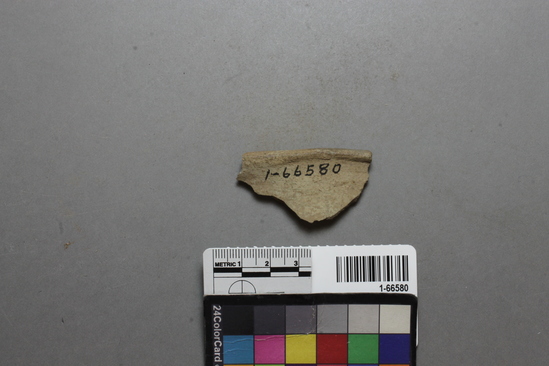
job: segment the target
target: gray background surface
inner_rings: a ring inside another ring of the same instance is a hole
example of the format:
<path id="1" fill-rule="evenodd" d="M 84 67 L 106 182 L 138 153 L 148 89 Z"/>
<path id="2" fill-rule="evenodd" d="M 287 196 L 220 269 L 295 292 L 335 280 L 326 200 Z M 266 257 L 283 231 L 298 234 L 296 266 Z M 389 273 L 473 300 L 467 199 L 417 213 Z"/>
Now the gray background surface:
<path id="1" fill-rule="evenodd" d="M 418 365 L 546 365 L 549 358 L 548 262 L 549 46 L 549 2 L 542 0 L 506 1 L 171 1 L 2 1 L 0 15 L 0 365 L 203 365 L 201 252 L 207 247 L 222 246 L 411 243 L 418 251 L 420 306 Z M 369 149 L 373 152 L 370 181 L 358 202 L 333 222 L 314 225 L 303 224 L 285 206 L 257 196 L 235 180 L 243 152 L 314 147 Z"/>

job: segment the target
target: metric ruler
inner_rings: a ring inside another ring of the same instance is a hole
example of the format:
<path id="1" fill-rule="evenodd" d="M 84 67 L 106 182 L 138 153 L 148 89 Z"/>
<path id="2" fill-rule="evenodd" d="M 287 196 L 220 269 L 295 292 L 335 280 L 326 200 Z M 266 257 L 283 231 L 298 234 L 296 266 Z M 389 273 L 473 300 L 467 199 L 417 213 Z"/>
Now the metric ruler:
<path id="1" fill-rule="evenodd" d="M 408 293 L 417 296 L 417 274 L 415 249 L 409 245 L 361 245 L 355 246 L 310 247 L 216 248 L 207 249 L 203 254 L 204 268 L 204 295 L 265 294 L 350 293 Z"/>
<path id="2" fill-rule="evenodd" d="M 312 265 L 310 248 L 220 248 L 207 250 L 204 254 L 204 267 L 205 279 L 209 277 L 210 281 L 205 281 L 206 294 L 234 294 L 257 293 L 296 293 L 309 292 L 311 285 L 311 271 Z"/>

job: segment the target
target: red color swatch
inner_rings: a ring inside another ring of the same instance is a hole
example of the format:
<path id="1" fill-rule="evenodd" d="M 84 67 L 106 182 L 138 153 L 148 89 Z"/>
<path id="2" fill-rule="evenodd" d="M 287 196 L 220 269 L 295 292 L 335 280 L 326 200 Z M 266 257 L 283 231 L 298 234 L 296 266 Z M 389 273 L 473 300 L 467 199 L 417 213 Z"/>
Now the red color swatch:
<path id="1" fill-rule="evenodd" d="M 348 341 L 347 334 L 317 334 L 317 364 L 347 364 L 347 350 L 348 348 L 347 343 Z"/>

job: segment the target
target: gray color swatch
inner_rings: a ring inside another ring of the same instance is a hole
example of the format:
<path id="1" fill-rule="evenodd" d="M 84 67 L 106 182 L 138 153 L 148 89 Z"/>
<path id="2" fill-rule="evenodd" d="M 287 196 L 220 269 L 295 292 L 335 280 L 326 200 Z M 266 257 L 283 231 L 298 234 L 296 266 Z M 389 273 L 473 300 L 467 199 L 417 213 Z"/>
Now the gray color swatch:
<path id="1" fill-rule="evenodd" d="M 347 333 L 347 304 L 339 305 L 318 305 L 317 333 Z"/>
<path id="2" fill-rule="evenodd" d="M 286 306 L 286 334 L 303 334 L 316 333 L 316 315 L 317 311 L 315 305 L 297 305 L 293 306 Z"/>
<path id="3" fill-rule="evenodd" d="M 349 304 L 348 328 L 349 333 L 378 333 L 379 325 L 379 305 Z"/>
<path id="4" fill-rule="evenodd" d="M 254 328 L 255 334 L 285 334 L 285 310 L 283 305 L 274 305 L 272 306 L 255 306 L 254 311 Z"/>
<path id="5" fill-rule="evenodd" d="M 410 306 L 404 305 L 380 305 L 380 333 L 410 333 L 410 313 L 411 311 Z"/>

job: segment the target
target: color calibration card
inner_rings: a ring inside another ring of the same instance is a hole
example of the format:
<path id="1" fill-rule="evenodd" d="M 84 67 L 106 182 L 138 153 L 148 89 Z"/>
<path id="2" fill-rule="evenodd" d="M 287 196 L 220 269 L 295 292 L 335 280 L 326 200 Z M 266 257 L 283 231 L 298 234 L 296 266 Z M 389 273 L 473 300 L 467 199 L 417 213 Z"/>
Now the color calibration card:
<path id="1" fill-rule="evenodd" d="M 209 249 L 204 253 L 206 360 L 208 366 L 348 366 L 415 365 L 417 310 L 416 252 L 410 245 L 385 245 L 380 246 L 241 248 Z"/>

